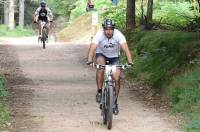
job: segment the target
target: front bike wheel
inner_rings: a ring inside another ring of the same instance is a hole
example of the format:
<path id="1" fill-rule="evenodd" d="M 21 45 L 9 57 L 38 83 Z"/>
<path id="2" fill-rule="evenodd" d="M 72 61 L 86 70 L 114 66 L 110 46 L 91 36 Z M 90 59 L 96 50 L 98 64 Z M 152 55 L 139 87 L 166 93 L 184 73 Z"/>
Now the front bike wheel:
<path id="1" fill-rule="evenodd" d="M 43 28 L 42 33 L 42 37 L 43 49 L 47 48 L 46 47 L 46 41 L 47 37 L 46 28 Z"/>
<path id="2" fill-rule="evenodd" d="M 113 96 L 114 92 L 113 89 L 114 91 L 113 86 L 108 86 L 107 97 L 106 106 L 107 104 L 107 128 L 110 129 L 112 128 L 112 124 L 113 112 L 113 105 L 114 97 Z"/>
<path id="3" fill-rule="evenodd" d="M 44 40 L 43 41 L 43 49 L 47 48 L 46 47 L 46 44 Z"/>
<path id="4" fill-rule="evenodd" d="M 103 99 L 102 104 L 102 112 L 103 120 L 103 124 L 106 125 L 107 123 L 107 108 L 106 104 L 107 100 L 106 102 L 107 98 L 107 88 L 104 88 L 103 96 L 102 99 L 103 97 L 102 101 Z"/>

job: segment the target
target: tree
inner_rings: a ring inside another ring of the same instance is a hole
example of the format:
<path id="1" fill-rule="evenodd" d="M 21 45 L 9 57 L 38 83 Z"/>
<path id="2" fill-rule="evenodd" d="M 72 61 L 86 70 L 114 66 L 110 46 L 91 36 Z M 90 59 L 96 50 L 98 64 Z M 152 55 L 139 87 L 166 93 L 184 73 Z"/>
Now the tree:
<path id="1" fill-rule="evenodd" d="M 9 10 L 9 5 L 8 0 L 5 0 L 4 3 L 4 24 L 8 26 L 8 22 Z"/>
<path id="2" fill-rule="evenodd" d="M 136 24 L 135 19 L 135 0 L 127 0 L 127 9 L 126 22 L 127 30 L 133 30 L 134 29 Z"/>
<path id="3" fill-rule="evenodd" d="M 8 26 L 10 30 L 14 29 L 14 0 L 8 0 L 9 2 L 9 8 L 8 13 L 9 11 L 8 15 L 9 13 L 8 18 Z"/>
<path id="4" fill-rule="evenodd" d="M 153 0 L 148 0 L 147 11 L 147 22 L 148 24 L 151 20 L 152 21 L 153 7 Z"/>
<path id="5" fill-rule="evenodd" d="M 19 26 L 22 27 L 24 26 L 24 1 L 26 0 L 19 0 Z"/>

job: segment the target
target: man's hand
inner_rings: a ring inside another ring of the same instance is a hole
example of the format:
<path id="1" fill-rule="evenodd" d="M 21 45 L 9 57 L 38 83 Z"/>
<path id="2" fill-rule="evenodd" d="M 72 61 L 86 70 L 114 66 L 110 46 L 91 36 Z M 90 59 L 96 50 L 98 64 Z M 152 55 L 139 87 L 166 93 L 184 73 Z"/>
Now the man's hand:
<path id="1" fill-rule="evenodd" d="M 127 67 L 129 68 L 133 66 L 135 64 L 132 62 L 128 62 Z"/>
<path id="2" fill-rule="evenodd" d="M 128 65 L 133 66 L 133 62 L 128 62 Z"/>
<path id="3" fill-rule="evenodd" d="M 90 65 L 94 62 L 89 61 L 86 62 L 87 65 Z"/>
<path id="4" fill-rule="evenodd" d="M 94 68 L 95 67 L 94 62 L 89 61 L 85 64 L 89 65 L 89 66 Z"/>

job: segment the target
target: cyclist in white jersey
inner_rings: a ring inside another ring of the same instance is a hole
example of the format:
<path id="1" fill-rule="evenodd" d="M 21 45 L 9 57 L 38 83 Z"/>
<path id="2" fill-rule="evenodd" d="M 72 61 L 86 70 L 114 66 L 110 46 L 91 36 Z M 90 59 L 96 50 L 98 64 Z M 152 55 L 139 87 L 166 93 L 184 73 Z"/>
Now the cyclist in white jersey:
<path id="1" fill-rule="evenodd" d="M 95 56 L 96 53 L 96 63 L 99 64 L 103 64 L 101 65 L 107 64 L 107 62 L 112 65 L 119 64 L 120 58 L 119 60 L 120 52 L 120 47 L 125 53 L 127 58 L 128 64 L 132 64 L 132 59 L 131 54 L 126 41 L 125 37 L 119 30 L 115 29 L 115 25 L 113 21 L 110 19 L 105 19 L 102 25 L 103 28 L 97 32 L 93 39 L 88 52 L 88 57 L 87 64 L 90 65 L 92 64 L 94 56 Z M 101 102 L 102 92 L 103 83 L 104 79 L 104 71 L 102 68 L 101 70 L 97 70 L 96 77 L 97 87 L 97 91 L 96 100 L 99 104 Z M 118 98 L 119 93 L 120 89 L 120 76 L 121 72 L 120 69 L 117 69 L 116 73 L 113 75 L 113 79 L 115 80 L 116 87 L 115 85 L 116 93 L 116 97 Z M 119 111 L 118 108 L 117 100 L 116 98 L 115 103 L 114 114 L 117 115 Z"/>

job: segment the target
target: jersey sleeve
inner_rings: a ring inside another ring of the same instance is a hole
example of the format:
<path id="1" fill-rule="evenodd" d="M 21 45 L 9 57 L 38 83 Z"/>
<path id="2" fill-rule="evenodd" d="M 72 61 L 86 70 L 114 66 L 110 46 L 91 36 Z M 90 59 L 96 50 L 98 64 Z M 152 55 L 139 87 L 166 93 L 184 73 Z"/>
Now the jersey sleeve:
<path id="1" fill-rule="evenodd" d="M 52 10 L 51 12 L 50 8 L 46 7 L 47 13 L 47 15 L 53 17 Z"/>
<path id="2" fill-rule="evenodd" d="M 100 29 L 96 34 L 92 40 L 92 44 L 93 43 L 98 45 L 101 40 L 102 35 L 102 31 Z"/>
<path id="3" fill-rule="evenodd" d="M 35 12 L 35 14 L 34 12 L 35 16 L 38 16 L 41 9 L 42 8 L 38 7 Z"/>
<path id="4" fill-rule="evenodd" d="M 125 36 L 119 31 L 117 31 L 117 35 L 119 43 L 122 44 L 127 43 Z"/>

